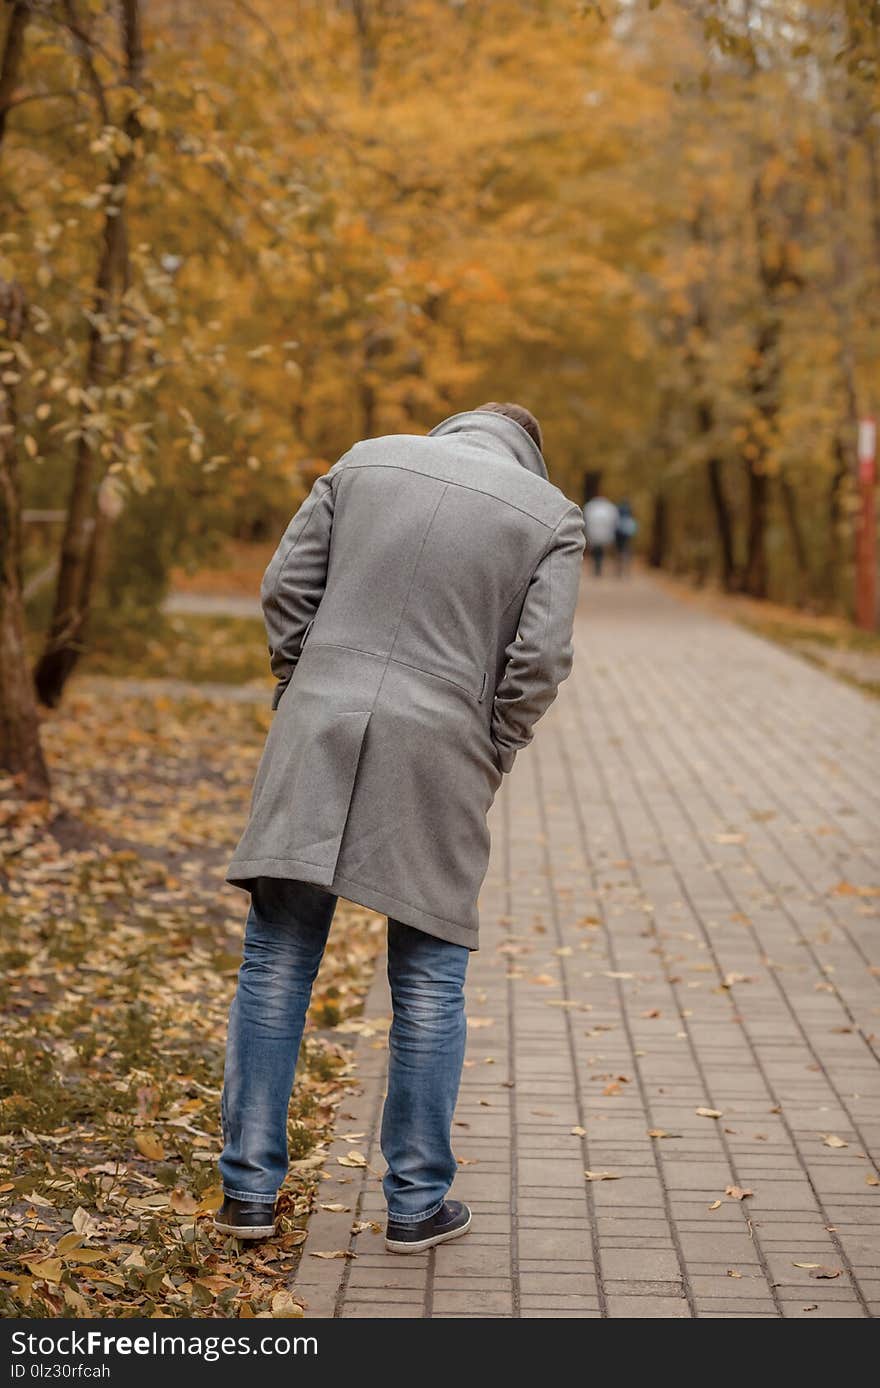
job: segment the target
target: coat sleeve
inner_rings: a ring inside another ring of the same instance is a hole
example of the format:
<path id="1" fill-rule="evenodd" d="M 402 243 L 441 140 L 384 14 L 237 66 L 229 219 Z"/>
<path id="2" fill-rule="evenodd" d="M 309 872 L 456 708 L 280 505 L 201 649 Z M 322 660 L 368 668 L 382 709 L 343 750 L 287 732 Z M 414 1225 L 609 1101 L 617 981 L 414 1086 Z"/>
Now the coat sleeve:
<path id="1" fill-rule="evenodd" d="M 554 531 L 552 542 L 532 575 L 523 604 L 515 640 L 507 647 L 505 668 L 495 694 L 492 721 L 492 736 L 503 772 L 511 771 L 517 750 L 531 742 L 534 725 L 552 704 L 560 684 L 570 673 L 573 657 L 572 634 L 584 546 L 583 518 L 578 508 L 572 506 Z"/>
<path id="2" fill-rule="evenodd" d="M 334 491 L 339 473 L 347 459 L 348 454 L 314 483 L 310 493 L 292 519 L 263 577 L 261 589 L 261 600 L 269 646 L 271 669 L 278 682 L 273 697 L 272 708 L 276 708 L 295 670 L 308 629 L 322 598 L 326 582 L 335 496 Z"/>

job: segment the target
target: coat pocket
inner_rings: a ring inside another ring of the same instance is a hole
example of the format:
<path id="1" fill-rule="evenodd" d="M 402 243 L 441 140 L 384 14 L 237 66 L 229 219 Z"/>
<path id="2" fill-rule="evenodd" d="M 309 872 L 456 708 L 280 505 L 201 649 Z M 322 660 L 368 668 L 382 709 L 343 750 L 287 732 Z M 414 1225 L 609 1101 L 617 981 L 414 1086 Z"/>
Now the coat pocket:
<path id="1" fill-rule="evenodd" d="M 252 840 L 244 856 L 288 860 L 316 869 L 309 877 L 325 885 L 332 881 L 346 825 L 370 715 L 370 711 L 336 712 L 314 702 L 309 708 L 299 706 L 287 732 L 289 752 L 277 747 L 256 801 L 246 836 Z"/>

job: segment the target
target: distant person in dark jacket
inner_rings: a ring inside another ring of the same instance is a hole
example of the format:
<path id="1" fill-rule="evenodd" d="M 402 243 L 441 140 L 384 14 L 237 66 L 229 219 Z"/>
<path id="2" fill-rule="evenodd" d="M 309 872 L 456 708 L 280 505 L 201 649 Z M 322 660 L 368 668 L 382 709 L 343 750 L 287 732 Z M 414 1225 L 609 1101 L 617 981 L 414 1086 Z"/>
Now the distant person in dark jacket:
<path id="1" fill-rule="evenodd" d="M 624 499 L 617 505 L 617 523 L 614 537 L 617 561 L 617 571 L 619 577 L 623 577 L 628 571 L 630 564 L 632 548 L 632 542 L 638 530 L 638 525 L 628 500 Z"/>

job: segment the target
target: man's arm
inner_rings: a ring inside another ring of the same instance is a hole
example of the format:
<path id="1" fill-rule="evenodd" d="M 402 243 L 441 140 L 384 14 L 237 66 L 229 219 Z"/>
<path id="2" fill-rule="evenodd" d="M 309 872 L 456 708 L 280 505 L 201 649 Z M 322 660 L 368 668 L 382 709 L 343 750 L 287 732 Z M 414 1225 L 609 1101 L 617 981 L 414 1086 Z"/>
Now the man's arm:
<path id="1" fill-rule="evenodd" d="M 306 632 L 316 612 L 325 588 L 334 504 L 334 486 L 347 455 L 326 474 L 318 478 L 308 496 L 292 519 L 264 575 L 261 588 L 261 597 L 272 671 L 278 681 L 273 698 L 273 709 L 277 707 L 298 662 Z"/>
<path id="2" fill-rule="evenodd" d="M 554 701 L 559 684 L 569 675 L 573 659 L 572 634 L 584 546 L 583 518 L 579 509 L 572 505 L 555 530 L 551 544 L 533 574 L 525 598 L 515 640 L 507 647 L 505 669 L 493 700 L 492 735 L 503 771 L 510 772 L 517 751 L 531 741 L 534 725 Z"/>

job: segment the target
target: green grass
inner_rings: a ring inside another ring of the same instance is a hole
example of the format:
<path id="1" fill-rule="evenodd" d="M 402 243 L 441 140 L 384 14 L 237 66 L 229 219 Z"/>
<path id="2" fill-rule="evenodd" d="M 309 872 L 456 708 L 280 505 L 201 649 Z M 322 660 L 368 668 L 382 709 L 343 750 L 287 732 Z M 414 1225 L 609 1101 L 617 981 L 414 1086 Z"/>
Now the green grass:
<path id="1" fill-rule="evenodd" d="M 85 673 L 124 678 L 172 678 L 199 683 L 212 681 L 234 684 L 271 679 L 265 631 L 261 619 L 190 615 L 168 617 L 150 615 L 147 626 L 135 620 L 124 626 L 117 624 L 111 634 L 96 633 L 94 645 L 84 657 L 80 669 Z"/>

